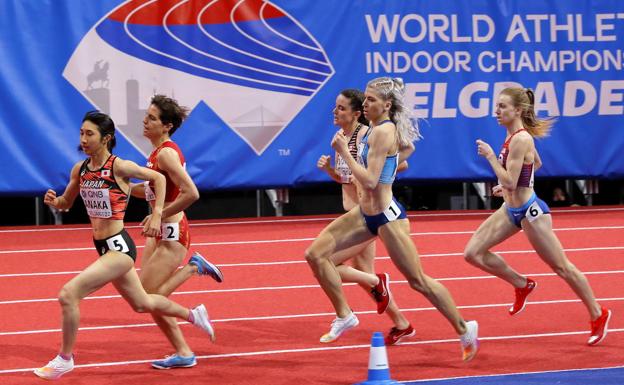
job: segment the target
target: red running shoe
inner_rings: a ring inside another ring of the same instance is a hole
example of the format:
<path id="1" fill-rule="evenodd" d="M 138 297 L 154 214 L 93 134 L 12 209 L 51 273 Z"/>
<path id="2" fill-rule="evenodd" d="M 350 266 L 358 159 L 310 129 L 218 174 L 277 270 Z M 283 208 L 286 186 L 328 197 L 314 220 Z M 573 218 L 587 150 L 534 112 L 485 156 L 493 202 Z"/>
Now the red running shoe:
<path id="1" fill-rule="evenodd" d="M 509 310 L 509 314 L 513 316 L 523 310 L 526 304 L 528 295 L 537 287 L 537 283 L 529 278 L 527 278 L 527 285 L 523 288 L 515 288 L 515 302 Z"/>
<path id="2" fill-rule="evenodd" d="M 387 346 L 391 345 L 395 345 L 399 343 L 403 338 L 410 337 L 414 336 L 416 332 L 415 331 L 411 324 L 407 328 L 403 329 L 399 329 L 395 327 L 391 328 L 390 332 L 386 335 L 385 339 L 385 343 Z"/>
<path id="3" fill-rule="evenodd" d="M 591 328 L 591 333 L 590 337 L 588 341 L 588 345 L 595 345 L 599 343 L 606 337 L 608 329 L 608 323 L 610 319 L 612 314 L 611 310 L 609 310 L 603 307 L 601 315 L 595 320 L 590 322 Z"/>
<path id="4" fill-rule="evenodd" d="M 379 279 L 379 283 L 370 290 L 374 298 L 377 303 L 377 311 L 379 315 L 385 312 L 389 304 L 390 297 L 389 284 L 389 276 L 387 273 L 377 274 L 376 275 Z"/>

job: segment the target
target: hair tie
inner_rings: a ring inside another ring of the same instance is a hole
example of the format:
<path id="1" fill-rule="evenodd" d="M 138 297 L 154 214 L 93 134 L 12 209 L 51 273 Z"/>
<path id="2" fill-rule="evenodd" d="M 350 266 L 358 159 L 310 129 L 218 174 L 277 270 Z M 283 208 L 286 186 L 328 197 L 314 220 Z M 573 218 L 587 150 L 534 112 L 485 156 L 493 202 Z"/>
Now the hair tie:
<path id="1" fill-rule="evenodd" d="M 525 91 L 528 97 L 530 105 L 534 105 L 534 93 L 532 89 L 528 88 L 526 88 Z"/>
<path id="2" fill-rule="evenodd" d="M 399 77 L 391 78 L 391 79 L 395 88 L 401 93 L 403 93 L 405 87 L 404 84 L 403 79 Z"/>

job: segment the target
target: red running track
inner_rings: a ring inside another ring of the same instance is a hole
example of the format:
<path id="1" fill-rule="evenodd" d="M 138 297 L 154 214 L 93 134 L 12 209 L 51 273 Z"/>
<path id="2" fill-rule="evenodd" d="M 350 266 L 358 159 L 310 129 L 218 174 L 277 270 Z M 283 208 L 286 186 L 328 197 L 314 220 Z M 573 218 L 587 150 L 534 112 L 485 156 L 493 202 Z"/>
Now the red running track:
<path id="1" fill-rule="evenodd" d="M 351 384 L 366 379 L 370 337 L 373 331 L 387 331 L 391 325 L 388 317 L 376 315 L 374 304 L 360 288 L 349 284 L 344 291 L 362 323 L 332 345 L 319 344 L 318 338 L 327 331 L 333 317 L 332 308 L 303 259 L 304 250 L 332 216 L 192 222 L 193 247 L 221 267 L 226 279 L 221 285 L 203 277 L 193 277 L 171 297 L 186 307 L 205 302 L 218 334 L 214 345 L 197 329 L 187 324 L 181 327 L 200 361 L 195 368 L 166 371 L 151 370 L 149 362 L 172 352 L 170 347 L 148 315 L 134 313 L 109 285 L 81 303 L 82 321 L 75 353 L 77 368 L 60 380 L 72 384 L 126 384 L 140 381 L 142 385 L 171 383 L 200 384 Z M 537 279 L 539 286 L 525 310 L 513 318 L 506 313 L 514 294 L 510 286 L 463 262 L 462 251 L 472 232 L 489 213 L 485 212 L 448 212 L 410 214 L 413 238 L 420 250 L 425 271 L 448 286 L 465 319 L 477 319 L 480 324 L 481 350 L 475 361 L 463 364 L 457 338 L 449 324 L 422 296 L 411 290 L 389 260 L 383 246 L 378 243 L 377 270 L 390 272 L 393 294 L 418 333 L 402 345 L 387 348 L 392 376 L 399 381 L 581 368 L 613 367 L 624 363 L 624 207 L 557 210 L 554 214 L 555 230 L 573 263 L 586 274 L 599 301 L 613 310 L 609 336 L 599 347 L 587 347 L 588 313 L 572 291 L 537 256 L 521 233 L 496 248 L 514 268 Z M 64 283 L 96 258 L 86 226 L 53 227 L 0 229 L 0 347 L 0 385 L 42 383 L 30 371 L 51 359 L 58 351 L 60 340 L 60 310 L 55 296 Z M 132 237 L 142 246 L 137 226 L 129 226 Z"/>

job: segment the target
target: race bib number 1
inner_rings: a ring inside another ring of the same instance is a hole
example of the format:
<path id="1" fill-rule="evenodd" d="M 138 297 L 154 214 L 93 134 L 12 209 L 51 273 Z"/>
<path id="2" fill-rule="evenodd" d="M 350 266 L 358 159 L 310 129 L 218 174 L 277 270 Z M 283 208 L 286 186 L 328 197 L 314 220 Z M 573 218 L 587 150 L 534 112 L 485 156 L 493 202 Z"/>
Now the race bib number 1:
<path id="1" fill-rule="evenodd" d="M 543 214 L 543 211 L 537 201 L 534 201 L 529 207 L 526 212 L 526 218 L 527 218 L 529 222 L 533 222 Z"/>
<path id="2" fill-rule="evenodd" d="M 393 221 L 397 219 L 401 212 L 400 208 L 398 206 L 394 200 L 392 200 L 389 207 L 383 212 L 386 217 L 389 221 Z"/>

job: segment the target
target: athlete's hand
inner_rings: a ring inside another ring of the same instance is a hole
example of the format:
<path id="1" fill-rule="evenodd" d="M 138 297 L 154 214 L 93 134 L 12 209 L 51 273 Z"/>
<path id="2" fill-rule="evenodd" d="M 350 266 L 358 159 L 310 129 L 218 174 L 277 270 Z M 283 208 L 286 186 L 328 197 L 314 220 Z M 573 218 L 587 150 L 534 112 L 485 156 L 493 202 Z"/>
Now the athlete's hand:
<path id="1" fill-rule="evenodd" d="M 156 237 L 161 235 L 160 217 L 152 214 L 150 214 L 144 218 L 144 220 L 140 223 L 143 227 L 142 231 L 142 235 L 148 237 Z"/>
<path id="2" fill-rule="evenodd" d="M 55 191 L 51 189 L 48 189 L 44 196 L 44 204 L 57 208 L 58 200 L 57 196 Z"/>
<path id="3" fill-rule="evenodd" d="M 331 169 L 331 156 L 329 155 L 321 155 L 317 162 L 317 167 L 320 169 L 328 170 Z"/>
<path id="4" fill-rule="evenodd" d="M 485 142 L 480 139 L 477 139 L 476 142 L 478 148 L 477 149 L 479 155 L 484 157 L 484 158 L 488 159 L 493 156 L 495 157 L 494 152 L 489 144 Z"/>
<path id="5" fill-rule="evenodd" d="M 331 143 L 332 148 L 334 148 L 338 153 L 342 155 L 348 152 L 348 140 L 341 129 L 334 136 Z"/>
<path id="6" fill-rule="evenodd" d="M 492 195 L 496 197 L 502 197 L 503 195 L 503 189 L 502 185 L 498 184 L 499 185 L 495 185 L 492 189 Z"/>

